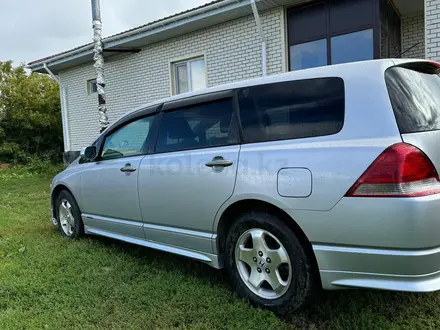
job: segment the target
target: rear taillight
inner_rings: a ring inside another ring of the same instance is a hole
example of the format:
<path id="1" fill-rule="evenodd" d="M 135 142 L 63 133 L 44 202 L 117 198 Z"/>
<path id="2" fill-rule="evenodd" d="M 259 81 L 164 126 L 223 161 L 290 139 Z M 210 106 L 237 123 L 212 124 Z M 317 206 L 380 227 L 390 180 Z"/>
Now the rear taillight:
<path id="1" fill-rule="evenodd" d="M 399 143 L 389 147 L 379 156 L 347 193 L 346 196 L 353 197 L 411 197 L 426 196 L 440 193 L 440 180 L 437 171 L 428 157 L 419 149 L 411 145 L 403 143 Z"/>

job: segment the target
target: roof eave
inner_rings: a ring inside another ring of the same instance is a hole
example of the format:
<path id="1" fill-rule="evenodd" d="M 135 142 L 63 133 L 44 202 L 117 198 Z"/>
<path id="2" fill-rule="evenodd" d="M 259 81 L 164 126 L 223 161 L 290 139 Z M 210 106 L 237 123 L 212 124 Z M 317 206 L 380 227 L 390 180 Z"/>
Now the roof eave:
<path id="1" fill-rule="evenodd" d="M 113 48 L 126 47 L 132 44 L 136 44 L 144 46 L 149 44 L 149 40 L 155 42 L 167 39 L 177 35 L 182 34 L 182 28 L 194 26 L 194 30 L 203 28 L 202 24 L 198 27 L 197 22 L 199 22 L 208 21 L 214 24 L 252 14 L 250 6 L 250 0 L 225 0 L 217 3 L 191 11 L 136 29 L 135 29 L 103 39 L 105 49 L 109 51 Z M 93 44 L 91 43 L 78 48 L 47 59 L 42 61 L 30 63 L 26 66 L 34 72 L 46 73 L 44 63 L 56 73 L 60 71 L 92 60 L 93 52 Z M 255 0 L 259 2 L 263 0 Z M 188 32 L 191 32 L 189 27 Z M 216 17 L 221 19 L 215 19 Z"/>

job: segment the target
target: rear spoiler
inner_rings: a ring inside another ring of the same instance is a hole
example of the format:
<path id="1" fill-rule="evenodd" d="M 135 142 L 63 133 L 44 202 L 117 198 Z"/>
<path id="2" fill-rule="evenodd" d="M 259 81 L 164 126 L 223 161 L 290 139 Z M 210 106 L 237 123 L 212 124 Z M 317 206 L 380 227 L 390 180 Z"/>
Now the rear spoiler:
<path id="1" fill-rule="evenodd" d="M 399 64 L 394 67 L 400 67 L 409 69 L 429 74 L 440 74 L 440 63 L 439 63 L 432 61 L 416 61 L 412 62 L 407 62 L 400 64 Z"/>

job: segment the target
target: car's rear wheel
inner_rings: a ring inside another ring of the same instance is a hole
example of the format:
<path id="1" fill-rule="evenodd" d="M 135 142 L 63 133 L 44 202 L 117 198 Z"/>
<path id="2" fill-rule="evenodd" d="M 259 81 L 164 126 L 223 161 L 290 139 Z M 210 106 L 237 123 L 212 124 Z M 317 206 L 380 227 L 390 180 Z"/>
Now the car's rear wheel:
<path id="1" fill-rule="evenodd" d="M 78 205 L 75 199 L 70 192 L 64 190 L 59 193 L 57 198 L 56 207 L 56 214 L 58 222 L 59 229 L 62 236 L 73 239 L 79 238 L 84 236 L 84 228 L 83 223 L 81 217 L 81 213 L 79 209 Z"/>
<path id="2" fill-rule="evenodd" d="M 296 310 L 305 304 L 312 294 L 314 282 L 311 258 L 307 254 L 297 237 L 283 222 L 276 217 L 267 213 L 254 211 L 240 216 L 230 228 L 226 244 L 227 262 L 228 270 L 238 294 L 259 306 L 267 308 L 278 314 L 286 314 Z"/>

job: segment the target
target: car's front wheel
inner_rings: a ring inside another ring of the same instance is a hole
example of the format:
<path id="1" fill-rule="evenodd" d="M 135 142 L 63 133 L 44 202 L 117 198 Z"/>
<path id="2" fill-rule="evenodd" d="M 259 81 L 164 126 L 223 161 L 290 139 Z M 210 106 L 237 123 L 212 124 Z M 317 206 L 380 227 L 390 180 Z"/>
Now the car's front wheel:
<path id="1" fill-rule="evenodd" d="M 311 295 L 314 283 L 312 265 L 311 261 L 297 237 L 283 222 L 276 217 L 267 213 L 254 211 L 243 215 L 236 220 L 229 231 L 226 245 L 228 270 L 237 291 L 240 296 L 248 299 L 256 305 L 267 308 L 278 314 L 285 314 L 295 311 L 305 303 Z"/>
<path id="2" fill-rule="evenodd" d="M 62 236 L 73 239 L 79 238 L 84 236 L 84 228 L 83 223 L 81 217 L 81 213 L 77 203 L 75 199 L 70 192 L 64 190 L 59 193 L 57 198 L 56 207 L 56 214 L 58 222 L 59 229 Z"/>

